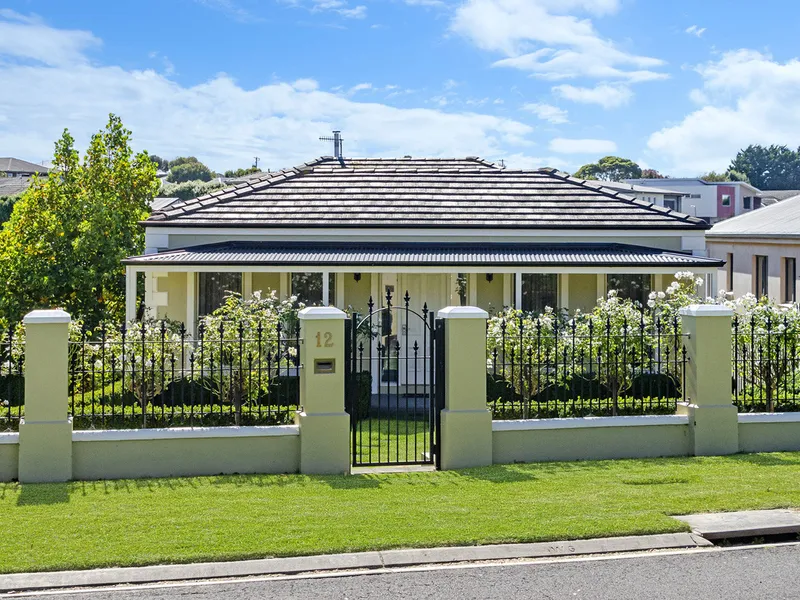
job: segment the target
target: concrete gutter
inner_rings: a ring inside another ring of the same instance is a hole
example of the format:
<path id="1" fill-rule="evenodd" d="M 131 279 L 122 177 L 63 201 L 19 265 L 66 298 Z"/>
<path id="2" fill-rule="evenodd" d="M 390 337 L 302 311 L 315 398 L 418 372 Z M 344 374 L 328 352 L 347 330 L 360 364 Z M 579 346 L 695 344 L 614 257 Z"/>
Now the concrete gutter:
<path id="1" fill-rule="evenodd" d="M 709 541 L 697 535 L 685 533 L 637 536 L 556 542 L 395 550 L 285 558 L 275 558 L 243 561 L 96 569 L 92 570 L 30 573 L 0 575 L 0 593 L 29 590 L 99 586 L 271 575 L 288 575 L 301 573 L 365 569 L 363 570 L 464 562 L 554 557 L 701 547 L 713 545 Z"/>

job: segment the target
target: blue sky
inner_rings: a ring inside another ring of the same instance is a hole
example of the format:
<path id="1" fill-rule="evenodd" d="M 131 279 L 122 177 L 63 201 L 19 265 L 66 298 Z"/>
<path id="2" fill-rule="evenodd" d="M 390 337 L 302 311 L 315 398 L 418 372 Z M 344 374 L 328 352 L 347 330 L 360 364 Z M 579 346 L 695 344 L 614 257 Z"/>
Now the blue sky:
<path id="1" fill-rule="evenodd" d="M 280 168 L 332 151 L 316 139 L 335 128 L 343 131 L 347 156 L 482 156 L 521 168 L 551 166 L 569 170 L 613 152 L 677 177 L 725 167 L 738 149 L 750 143 L 800 145 L 800 64 L 795 40 L 800 3 L 776 0 L 753 4 L 743 0 L 663 1 L 649 0 L 183 0 L 120 2 L 44 0 L 0 1 L 0 153 L 40 162 L 48 157 L 61 130 L 67 126 L 82 146 L 113 111 L 133 130 L 135 146 L 167 157 L 193 153 L 218 170 L 249 165 L 257 155 L 265 167 Z"/>

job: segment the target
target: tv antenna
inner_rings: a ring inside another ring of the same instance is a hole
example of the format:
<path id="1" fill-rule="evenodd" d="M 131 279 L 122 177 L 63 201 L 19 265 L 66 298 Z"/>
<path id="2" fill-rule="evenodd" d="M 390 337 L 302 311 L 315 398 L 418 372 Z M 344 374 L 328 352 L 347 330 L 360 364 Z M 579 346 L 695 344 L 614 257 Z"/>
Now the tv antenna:
<path id="1" fill-rule="evenodd" d="M 343 139 L 341 136 L 341 131 L 337 130 L 333 130 L 333 137 L 325 136 L 319 138 L 320 141 L 334 142 L 334 157 L 341 162 L 343 161 L 343 156 L 342 145 Z"/>

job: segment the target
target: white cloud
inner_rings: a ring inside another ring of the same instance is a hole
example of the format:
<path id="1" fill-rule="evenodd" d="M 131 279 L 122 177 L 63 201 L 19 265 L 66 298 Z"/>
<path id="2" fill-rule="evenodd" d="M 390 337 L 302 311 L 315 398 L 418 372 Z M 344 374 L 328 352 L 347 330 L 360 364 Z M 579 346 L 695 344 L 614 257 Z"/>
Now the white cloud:
<path id="1" fill-rule="evenodd" d="M 350 88 L 348 94 L 352 95 L 362 91 L 368 91 L 373 89 L 373 85 L 370 83 L 360 83 Z"/>
<path id="2" fill-rule="evenodd" d="M 704 28 L 699 27 L 696 25 L 692 25 L 685 30 L 685 33 L 692 35 L 694 35 L 699 38 L 708 30 Z"/>
<path id="3" fill-rule="evenodd" d="M 800 59 L 795 58 L 782 63 L 765 54 L 751 50 L 741 49 L 724 54 L 720 60 L 700 65 L 696 69 L 703 79 L 702 89 L 691 93 L 691 97 L 702 105 L 678 123 L 664 128 L 652 134 L 647 143 L 653 162 L 664 165 L 674 175 L 696 175 L 704 171 L 725 169 L 738 150 L 752 144 L 787 144 L 795 146 L 800 138 L 800 113 L 796 110 L 800 102 Z"/>
<path id="4" fill-rule="evenodd" d="M 544 103 L 528 103 L 523 105 L 523 109 L 532 112 L 540 119 L 553 124 L 562 124 L 569 123 L 567 111 L 558 107 Z"/>
<path id="5" fill-rule="evenodd" d="M 265 167 L 276 168 L 301 163 L 331 150 L 317 139 L 335 128 L 343 131 L 347 156 L 456 156 L 481 155 L 493 160 L 511 152 L 522 153 L 530 144 L 531 127 L 519 121 L 475 112 L 448 112 L 427 108 L 399 108 L 375 102 L 357 102 L 345 96 L 321 90 L 314 79 L 300 79 L 292 83 L 274 82 L 247 90 L 223 73 L 190 88 L 152 70 L 132 70 L 113 65 L 103 66 L 87 61 L 85 55 L 74 53 L 55 67 L 0 60 L 0 147 L 17 156 L 38 162 L 52 155 L 53 144 L 66 126 L 84 148 L 90 135 L 102 127 L 110 111 L 120 115 L 133 133 L 133 143 L 136 149 L 145 148 L 162 156 L 195 155 L 218 171 L 250 164 L 253 155 L 261 156 Z M 54 47 L 55 41 L 66 40 L 62 31 L 16 20 L 15 25 L 28 28 L 27 34 L 44 47 Z M 97 39 L 87 33 L 78 39 Z M 18 29 L 14 36 L 25 36 Z"/>
<path id="6" fill-rule="evenodd" d="M 364 19 L 367 14 L 367 7 L 364 5 L 350 6 L 346 0 L 279 0 L 282 2 L 294 7 L 304 8 L 313 13 L 324 12 L 333 12 L 345 18 L 360 19 Z"/>
<path id="7" fill-rule="evenodd" d="M 79 30 L 51 29 L 35 16 L 25 16 L 7 9 L 1 9 L 0 14 L 0 57 L 13 57 L 18 60 L 28 60 L 55 66 L 87 61 L 85 52 L 102 44 L 91 32 Z"/>
<path id="8" fill-rule="evenodd" d="M 635 82 L 667 78 L 666 74 L 652 70 L 664 64 L 662 60 L 621 51 L 612 41 L 600 37 L 589 19 L 576 17 L 572 12 L 600 15 L 616 12 L 620 5 L 620 0 L 465 0 L 457 9 L 451 26 L 452 30 L 468 38 L 480 48 L 505 54 L 507 58 L 494 62 L 495 66 L 517 68 L 547 79 L 565 79 L 584 76 L 609 80 L 624 80 Z"/>
<path id="9" fill-rule="evenodd" d="M 553 152 L 565 154 L 606 154 L 616 152 L 617 148 L 616 143 L 610 140 L 590 139 L 577 139 L 555 138 L 549 143 L 549 149 Z"/>
<path id="10" fill-rule="evenodd" d="M 248 22 L 261 21 L 262 19 L 252 14 L 248 11 L 240 6 L 232 0 L 194 0 L 198 3 L 211 9 L 219 11 L 226 15 L 230 19 L 241 22 Z"/>
<path id="11" fill-rule="evenodd" d="M 580 103 L 597 104 L 606 109 L 617 108 L 627 104 L 633 96 L 633 93 L 628 86 L 618 85 L 601 84 L 593 88 L 578 87 L 566 84 L 553 87 L 552 91 L 559 96 L 565 99 Z"/>

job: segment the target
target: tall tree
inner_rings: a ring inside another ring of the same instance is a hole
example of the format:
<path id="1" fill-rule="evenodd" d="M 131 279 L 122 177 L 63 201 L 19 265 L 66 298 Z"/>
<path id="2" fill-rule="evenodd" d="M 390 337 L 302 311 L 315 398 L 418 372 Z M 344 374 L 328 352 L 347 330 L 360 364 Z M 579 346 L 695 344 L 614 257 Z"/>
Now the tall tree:
<path id="1" fill-rule="evenodd" d="M 669 177 L 662 174 L 658 171 L 651 168 L 642 170 L 641 178 L 648 179 L 668 179 Z"/>
<path id="2" fill-rule="evenodd" d="M 590 179 L 606 181 L 621 181 L 625 179 L 636 179 L 642 177 L 642 170 L 638 164 L 629 159 L 613 156 L 606 156 L 597 162 L 584 165 L 575 173 L 575 176 L 584 179 Z"/>
<path id="3" fill-rule="evenodd" d="M 171 167 L 167 180 L 173 183 L 180 183 L 188 181 L 194 181 L 198 180 L 207 182 L 213 178 L 214 174 L 206 165 L 198 162 L 188 162 Z"/>
<path id="4" fill-rule="evenodd" d="M 730 165 L 730 169 L 745 174 L 752 185 L 763 190 L 777 190 L 800 189 L 800 149 L 795 151 L 786 146 L 772 145 L 768 147 L 757 145 L 751 145 L 740 151 Z"/>
<path id="5" fill-rule="evenodd" d="M 699 178 L 708 182 L 734 182 L 741 181 L 746 183 L 750 183 L 747 176 L 743 173 L 731 169 L 723 173 L 719 173 L 714 171 L 710 171 Z"/>
<path id="6" fill-rule="evenodd" d="M 120 261 L 128 255 L 141 253 L 144 248 L 144 233 L 138 222 L 148 213 L 149 203 L 159 188 L 155 165 L 146 153 L 133 154 L 129 144 L 130 132 L 124 128 L 120 118 L 112 114 L 104 130 L 94 134 L 82 162 L 67 129 L 55 145 L 54 168 L 46 179 L 37 179 L 16 204 L 11 218 L 0 231 L 0 314 L 13 322 L 33 308 L 59 306 L 94 324 L 105 318 L 118 318 L 124 314 L 124 269 Z"/>
<path id="7" fill-rule="evenodd" d="M 150 157 L 151 161 L 155 163 L 159 171 L 167 171 L 169 168 L 169 161 L 166 160 L 155 154 L 151 154 Z"/>

